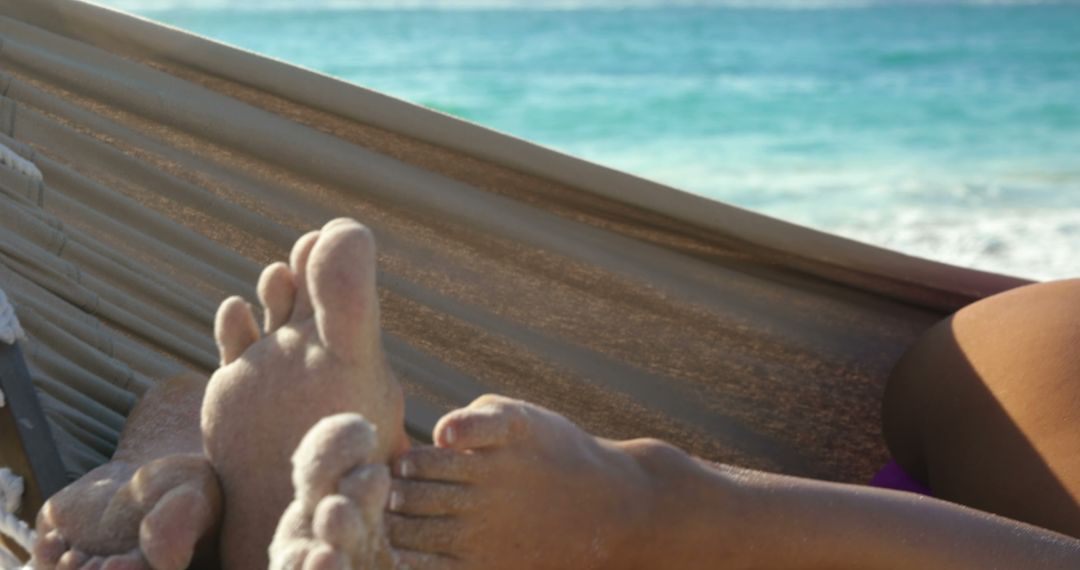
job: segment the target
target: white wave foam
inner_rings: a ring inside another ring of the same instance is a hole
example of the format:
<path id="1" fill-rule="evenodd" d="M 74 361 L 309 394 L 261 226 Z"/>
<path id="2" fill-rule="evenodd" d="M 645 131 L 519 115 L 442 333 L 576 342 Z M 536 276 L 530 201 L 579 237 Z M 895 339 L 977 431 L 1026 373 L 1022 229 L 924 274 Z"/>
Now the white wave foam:
<path id="1" fill-rule="evenodd" d="M 836 234 L 912 255 L 957 265 L 1039 280 L 1067 278 L 1080 276 L 1080 208 L 1068 210 L 1046 209 L 1031 209 L 1004 211 L 972 209 L 952 209 L 904 208 L 898 210 L 869 213 L 854 220 L 841 221 L 809 220 L 807 224 Z"/>
<path id="2" fill-rule="evenodd" d="M 775 217 L 919 257 L 1032 279 L 1050 279 L 1080 276 L 1080 173 L 1069 165 L 1012 163 L 929 165 L 920 160 L 858 164 L 817 161 L 812 159 L 765 164 L 763 151 L 746 142 L 712 138 L 698 144 L 640 143 L 637 148 L 591 148 L 579 152 L 588 158 L 724 202 L 759 211 Z M 707 150 L 689 153 L 686 148 Z"/>

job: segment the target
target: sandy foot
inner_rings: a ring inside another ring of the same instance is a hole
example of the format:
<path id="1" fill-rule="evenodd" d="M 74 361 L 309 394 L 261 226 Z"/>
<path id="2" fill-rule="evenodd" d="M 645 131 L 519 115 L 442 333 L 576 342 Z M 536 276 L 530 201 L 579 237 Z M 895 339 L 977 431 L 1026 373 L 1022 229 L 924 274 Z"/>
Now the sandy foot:
<path id="1" fill-rule="evenodd" d="M 216 477 L 205 459 L 197 455 L 170 455 L 138 467 L 124 462 L 111 462 L 91 472 L 50 499 L 38 516 L 37 527 L 39 538 L 33 549 L 34 567 L 39 570 L 151 570 L 181 570 L 188 567 L 202 539 L 211 534 L 219 518 L 221 499 Z"/>
<path id="2" fill-rule="evenodd" d="M 290 483 L 290 455 L 302 438 L 322 417 L 345 412 L 359 413 L 378 429 L 374 447 L 367 450 L 366 462 L 384 464 L 392 454 L 407 447 L 403 429 L 403 399 L 400 387 L 386 364 L 379 331 L 379 312 L 375 286 L 375 245 L 369 230 L 352 220 L 340 219 L 302 237 L 294 246 L 289 265 L 279 263 L 267 267 L 259 282 L 259 295 L 265 310 L 265 336 L 261 336 L 249 306 L 239 298 L 228 299 L 219 310 L 215 331 L 223 364 L 210 381 L 202 412 L 202 428 L 206 453 L 222 482 L 225 504 L 221 548 L 224 569 L 267 568 L 268 549 L 275 527 L 294 495 Z"/>
<path id="3" fill-rule="evenodd" d="M 376 429 L 357 414 L 340 414 L 322 420 L 305 436 L 293 456 L 293 484 L 296 495 L 282 518 L 270 548 L 270 570 L 389 570 L 394 567 L 394 560 L 384 533 L 383 514 L 389 493 L 390 477 L 387 466 L 371 462 L 377 447 Z"/>
<path id="4" fill-rule="evenodd" d="M 436 447 L 415 447 L 396 459 L 387 520 L 391 542 L 402 562 L 415 570 L 462 568 L 473 570 L 523 569 L 532 570 L 634 568 L 633 558 L 628 556 L 649 532 L 653 483 L 637 456 L 663 445 L 649 440 L 616 443 L 593 437 L 560 415 L 532 404 L 496 396 L 484 396 L 465 408 L 446 415 L 433 432 Z"/>

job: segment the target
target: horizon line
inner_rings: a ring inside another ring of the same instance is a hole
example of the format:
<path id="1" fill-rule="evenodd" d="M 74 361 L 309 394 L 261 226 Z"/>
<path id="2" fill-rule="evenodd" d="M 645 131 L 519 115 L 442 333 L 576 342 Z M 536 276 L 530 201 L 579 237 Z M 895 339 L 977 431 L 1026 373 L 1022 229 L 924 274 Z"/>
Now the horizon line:
<path id="1" fill-rule="evenodd" d="M 274 11 L 348 10 L 361 11 L 420 10 L 469 11 L 569 11 L 586 10 L 607 11 L 694 8 L 745 10 L 773 10 L 796 11 L 841 10 L 893 7 L 987 7 L 1080 6 L 1080 2 L 1067 0 L 676 0 L 626 0 L 615 5 L 609 0 L 537 0 L 523 3 L 513 0 L 320 0 L 313 1 L 293 0 L 244 0 L 240 2 L 232 0 L 89 0 L 110 8 L 129 11 L 200 10 Z"/>

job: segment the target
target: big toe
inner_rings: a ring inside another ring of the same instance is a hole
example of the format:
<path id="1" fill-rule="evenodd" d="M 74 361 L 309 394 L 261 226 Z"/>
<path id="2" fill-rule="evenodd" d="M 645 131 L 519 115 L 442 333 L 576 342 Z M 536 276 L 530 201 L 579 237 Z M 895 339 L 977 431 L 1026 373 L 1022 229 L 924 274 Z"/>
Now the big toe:
<path id="1" fill-rule="evenodd" d="M 52 568 L 58 563 L 60 559 L 68 549 L 67 543 L 59 531 L 52 530 L 39 535 L 33 546 L 33 558 L 39 568 Z M 43 528 L 39 523 L 39 532 Z"/>
<path id="2" fill-rule="evenodd" d="M 312 427 L 304 437 L 292 457 L 293 469 L 292 478 L 297 500 L 301 502 L 305 512 L 312 513 L 321 499 L 336 492 L 338 486 L 345 474 L 353 469 L 367 464 L 377 449 L 378 441 L 375 427 L 358 414 L 346 413 L 324 418 Z"/>
<path id="3" fill-rule="evenodd" d="M 379 349 L 378 323 L 379 311 L 376 289 L 376 257 L 374 237 L 366 227 L 351 219 L 337 219 L 324 226 L 308 260 L 306 279 L 320 336 L 325 346 L 338 356 L 348 361 L 371 360 Z"/>
<path id="4" fill-rule="evenodd" d="M 339 484 L 339 494 L 326 497 L 319 504 L 313 518 L 313 531 L 316 538 L 347 554 L 353 568 L 374 570 L 381 565 L 376 563 L 380 556 L 390 553 L 384 530 L 383 518 L 390 490 L 391 481 L 389 471 L 385 465 L 371 465 L 350 471 Z"/>
<path id="5" fill-rule="evenodd" d="M 478 449 L 507 445 L 526 436 L 529 431 L 531 408 L 527 403 L 495 395 L 485 395 L 473 402 L 468 407 L 450 412 L 438 421 L 433 432 L 433 439 L 437 446 L 461 450 Z"/>
<path id="6" fill-rule="evenodd" d="M 208 498 L 196 489 L 188 487 L 179 487 L 165 494 L 150 513 L 143 520 L 140 527 L 140 547 L 147 561 L 155 570 L 181 570 L 188 567 L 195 553 L 199 540 L 208 534 L 215 521 L 214 511 Z"/>
<path id="7" fill-rule="evenodd" d="M 343 477 L 339 483 L 337 489 L 341 496 L 348 498 L 358 510 L 367 528 L 373 528 L 381 524 L 381 517 L 387 505 L 391 486 L 391 480 L 389 468 L 381 463 L 352 470 Z"/>

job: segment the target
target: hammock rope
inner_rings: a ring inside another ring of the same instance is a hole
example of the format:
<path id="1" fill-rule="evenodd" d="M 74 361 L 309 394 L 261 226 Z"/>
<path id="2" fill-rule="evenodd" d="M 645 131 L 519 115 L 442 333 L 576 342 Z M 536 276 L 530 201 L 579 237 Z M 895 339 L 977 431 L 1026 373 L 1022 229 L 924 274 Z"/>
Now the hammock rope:
<path id="1" fill-rule="evenodd" d="M 15 474 L 10 469 L 2 468 L 0 473 L 0 533 L 9 539 L 27 552 L 31 552 L 32 546 L 36 539 L 36 532 L 25 522 L 18 518 L 15 514 L 21 506 L 22 499 L 25 488 L 23 479 Z M 22 565 L 18 557 L 4 545 L 0 543 L 0 568 L 28 570 L 32 568 L 29 564 Z M 2 392 L 0 392 L 0 407 L 4 407 Z M 2 290 L 0 290 L 0 297 L 4 296 Z"/>
<path id="2" fill-rule="evenodd" d="M 0 473 L 0 532 L 24 550 L 29 553 L 36 538 L 35 531 L 15 515 L 20 507 L 25 488 L 23 480 L 9 469 L 3 468 Z M 25 340 L 25 334 L 16 316 L 14 308 L 4 291 L 0 288 L 0 343 L 13 344 L 18 340 Z M 42 176 L 36 165 L 20 156 L 5 145 L 0 144 L 0 165 L 16 171 L 37 181 L 41 180 Z M 23 566 L 17 556 L 4 546 L 0 544 L 0 567 L 30 569 L 30 565 Z M 0 408 L 6 406 L 6 401 L 2 390 L 0 390 Z"/>
<path id="3" fill-rule="evenodd" d="M 0 165 L 13 170 L 35 181 L 42 181 L 42 173 L 34 163 L 24 158 L 5 145 L 0 144 Z"/>
<path id="4" fill-rule="evenodd" d="M 14 514 L 21 505 L 24 486 L 22 478 L 5 468 L 0 470 L 0 501 L 3 507 L 3 511 L 0 515 L 0 533 L 7 537 L 24 550 L 29 553 L 36 538 L 36 532 Z M 0 545 L 0 565 L 4 568 L 30 568 L 30 565 L 22 566 L 15 554 Z"/>
<path id="5" fill-rule="evenodd" d="M 25 340 L 25 334 L 15 314 L 14 308 L 10 302 L 2 289 L 0 289 L 0 342 L 7 344 L 13 344 L 16 340 Z M 4 402 L 2 394 L 0 397 L 0 407 L 2 407 Z"/>

